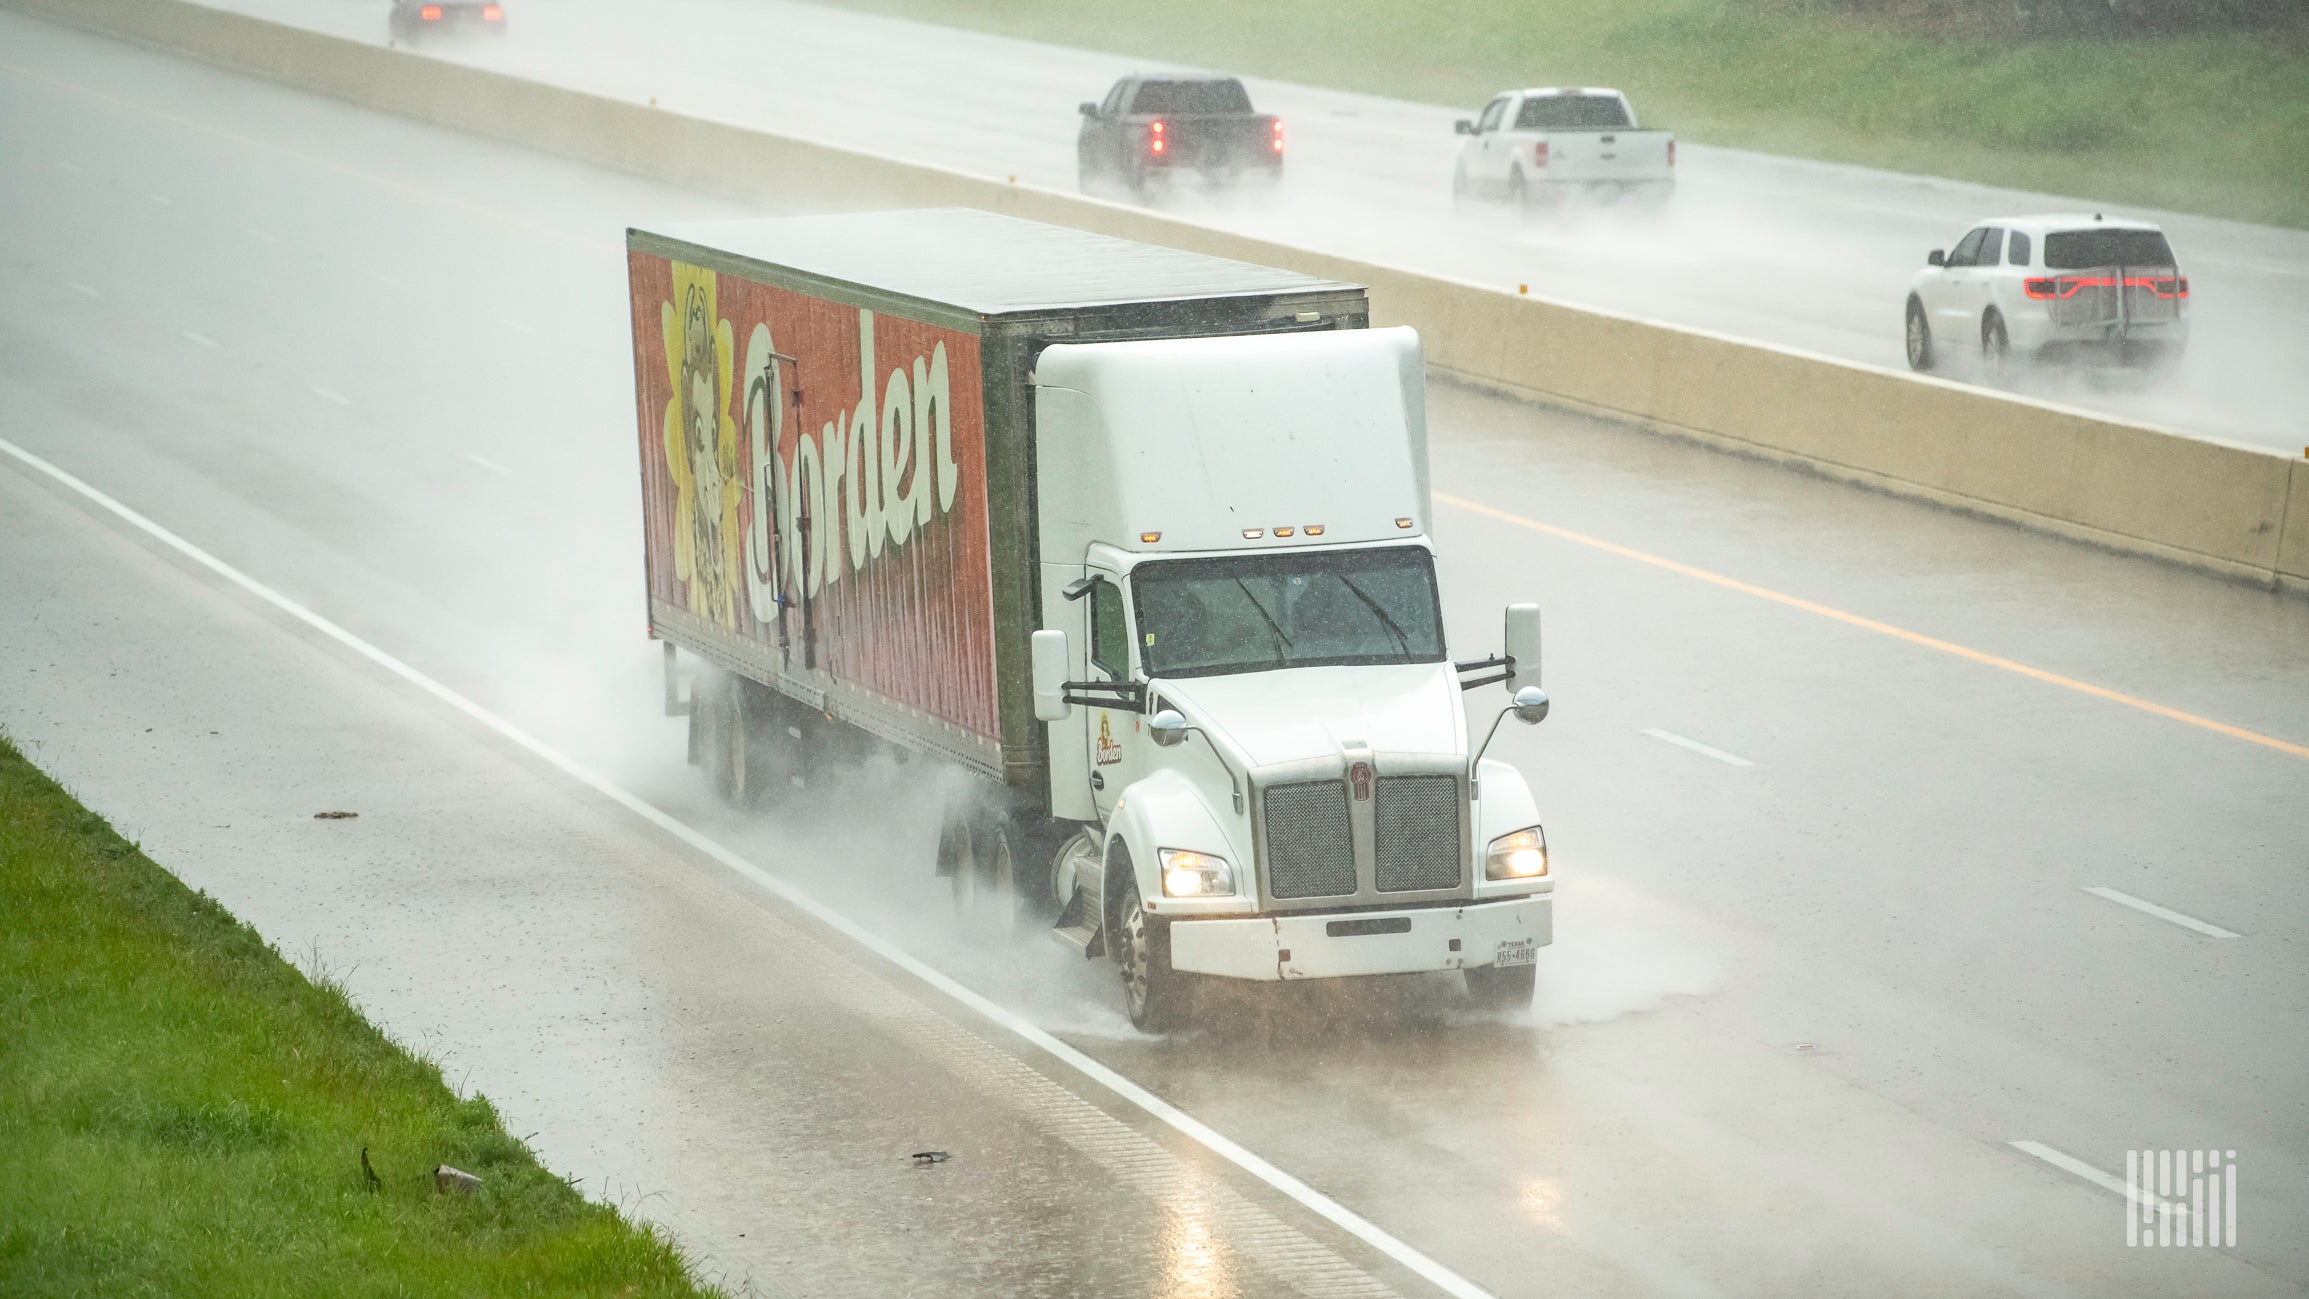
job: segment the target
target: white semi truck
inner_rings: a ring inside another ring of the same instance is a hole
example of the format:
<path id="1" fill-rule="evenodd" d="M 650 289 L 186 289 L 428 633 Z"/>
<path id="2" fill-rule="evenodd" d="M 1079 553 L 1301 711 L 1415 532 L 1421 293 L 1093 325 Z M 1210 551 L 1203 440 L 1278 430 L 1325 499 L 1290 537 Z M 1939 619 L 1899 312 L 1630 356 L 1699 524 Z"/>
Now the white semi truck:
<path id="1" fill-rule="evenodd" d="M 1422 358 L 1410 329 L 1371 330 L 1361 287 L 969 211 L 939 210 L 733 222 L 628 232 L 651 633 L 667 643 L 668 701 L 690 715 L 691 754 L 727 798 L 808 779 L 828 748 L 865 735 L 970 772 L 969 793 L 949 798 L 936 863 L 968 910 L 1031 918 L 1077 950 L 1118 965 L 1133 1022 L 1159 1028 L 1184 1020 L 1198 979 L 1277 980 L 1460 970 L 1475 1000 L 1498 1007 L 1529 1002 L 1536 950 L 1551 941 L 1552 876 L 1537 806 L 1519 772 L 1479 753 L 1501 717 L 1544 718 L 1536 606 L 1509 607 L 1500 650 L 1455 663 L 1446 650 L 1430 534 Z M 1511 698 L 1470 731 L 1460 693 L 1497 683 Z M 676 698 L 674 646 L 712 665 L 685 705 Z"/>

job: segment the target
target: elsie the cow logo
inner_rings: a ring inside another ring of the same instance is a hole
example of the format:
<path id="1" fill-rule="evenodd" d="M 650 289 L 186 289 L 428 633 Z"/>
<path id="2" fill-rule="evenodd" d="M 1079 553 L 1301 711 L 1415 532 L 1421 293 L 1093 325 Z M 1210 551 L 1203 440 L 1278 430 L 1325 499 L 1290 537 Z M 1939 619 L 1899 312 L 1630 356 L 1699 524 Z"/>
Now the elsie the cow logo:
<path id="1" fill-rule="evenodd" d="M 886 553 L 902 550 L 952 511 L 961 475 L 955 455 L 949 364 L 944 342 L 878 376 L 873 311 L 858 311 L 859 386 L 855 405 L 813 431 L 797 430 L 788 445 L 787 378 L 768 323 L 753 325 L 745 348 L 744 406 L 756 501 L 746 539 L 746 578 L 756 620 L 773 622 L 781 591 L 815 597 L 849 573 L 869 572 Z M 802 368 L 826 362 L 805 356 Z"/>

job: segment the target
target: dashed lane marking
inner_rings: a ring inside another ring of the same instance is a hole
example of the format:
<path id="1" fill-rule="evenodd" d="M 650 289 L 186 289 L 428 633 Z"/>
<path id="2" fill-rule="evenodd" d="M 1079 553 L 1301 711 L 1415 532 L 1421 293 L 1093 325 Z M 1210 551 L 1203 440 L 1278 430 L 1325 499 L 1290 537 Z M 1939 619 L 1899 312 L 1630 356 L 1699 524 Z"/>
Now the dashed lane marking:
<path id="1" fill-rule="evenodd" d="M 1748 767 L 1754 765 L 1752 761 L 1681 735 L 1660 729 L 1645 729 L 1644 734 L 1734 767 Z"/>
<path id="2" fill-rule="evenodd" d="M 2116 890 L 2104 887 L 2095 886 L 2083 888 L 2084 892 L 2217 939 L 2239 939 L 2239 934 Z"/>

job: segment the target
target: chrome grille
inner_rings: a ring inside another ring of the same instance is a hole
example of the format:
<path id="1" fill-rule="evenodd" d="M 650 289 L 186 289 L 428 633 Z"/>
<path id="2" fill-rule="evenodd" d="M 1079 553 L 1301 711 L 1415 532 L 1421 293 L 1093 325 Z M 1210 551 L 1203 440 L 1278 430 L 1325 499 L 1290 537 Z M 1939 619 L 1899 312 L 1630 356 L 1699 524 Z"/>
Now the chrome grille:
<path id="1" fill-rule="evenodd" d="M 1375 883 L 1382 893 L 1456 888 L 1460 882 L 1463 857 L 1459 781 L 1453 774 L 1386 776 L 1376 781 L 1374 817 Z"/>
<path id="2" fill-rule="evenodd" d="M 1270 893 L 1278 899 L 1353 895 L 1357 890 L 1356 865 L 1344 783 L 1338 779 L 1273 785 L 1263 791 L 1262 802 L 1266 834 L 1266 865 Z"/>

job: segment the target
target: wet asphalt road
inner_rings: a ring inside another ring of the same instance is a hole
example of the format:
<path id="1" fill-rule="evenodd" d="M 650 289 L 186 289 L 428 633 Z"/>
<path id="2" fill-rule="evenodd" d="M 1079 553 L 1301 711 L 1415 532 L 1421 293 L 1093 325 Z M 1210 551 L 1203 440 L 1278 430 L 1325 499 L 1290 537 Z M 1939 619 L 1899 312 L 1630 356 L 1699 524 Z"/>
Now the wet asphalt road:
<path id="1" fill-rule="evenodd" d="M 1445 978 L 1241 996 L 1215 1030 L 1157 1042 L 1129 1032 L 1102 966 L 958 931 L 925 865 L 931 826 L 907 813 L 919 773 L 865 769 L 814 805 L 743 818 L 708 805 L 658 704 L 653 649 L 641 636 L 620 230 L 626 222 L 727 214 L 726 205 L 312 100 L 0 15 L 0 121 L 14 122 L 0 179 L 0 433 L 534 733 L 1166 1098 L 1495 1294 L 2294 1294 L 2309 1280 L 2309 799 L 2309 605 L 1466 391 L 1434 394 L 1436 512 L 1454 647 L 1488 649 L 1502 603 L 1537 597 L 1548 612 L 1551 720 L 1500 742 L 1535 782 L 1565 871 L 1558 931 L 1530 1017 L 1477 1018 Z M 1325 1294 L 1361 1274 L 1410 1295 L 1424 1284 L 1040 1054 L 403 685 L 127 532 L 39 475 L 0 465 L 0 726 L 121 828 L 293 953 L 318 953 L 386 1027 L 496 1099 L 554 1167 L 674 1227 L 715 1273 L 775 1293 Z M 2128 1251 L 2118 1198 L 2009 1144 L 2019 1140 L 2118 1174 L 2133 1147 L 2235 1148 L 2244 1174 L 2235 1251 Z M 2220 939 L 2084 891 L 2107 888 L 2239 936 Z M 903 1156 L 930 1144 L 957 1159 L 919 1175 Z"/>
<path id="2" fill-rule="evenodd" d="M 1254 103 L 1286 118 L 1289 179 L 1276 195 L 1179 192 L 1164 205 L 1178 216 L 1299 245 L 1571 302 L 1897 369 L 1904 367 L 1900 309 L 1929 249 L 1949 247 L 1980 220 L 2027 213 L 2101 211 L 2159 220 L 2170 233 L 2192 283 L 2190 356 L 2169 378 L 2061 367 L 2015 376 L 2009 385 L 2030 395 L 2295 456 L 2309 443 L 2309 372 L 2293 362 L 2309 351 L 2309 232 L 2129 208 L 2089 196 L 2054 196 L 1679 142 L 1677 196 L 1657 216 L 1587 205 L 1525 221 L 1488 208 L 1454 212 L 1449 187 L 1460 144 L 1452 125 L 1482 105 L 1433 106 L 1252 78 Z M 423 54 L 501 68 L 525 77 L 1029 184 L 1075 188 L 1077 108 L 1145 61 L 783 0 L 657 0 L 643 12 L 624 0 L 554 0 L 510 7 L 505 38 L 425 42 Z M 210 0 L 219 7 L 377 44 L 385 41 L 384 7 L 369 0 Z M 1979 377 L 1963 340 L 1948 340 L 1946 377 Z M 1575 68 L 1532 73 L 1576 81 Z"/>

